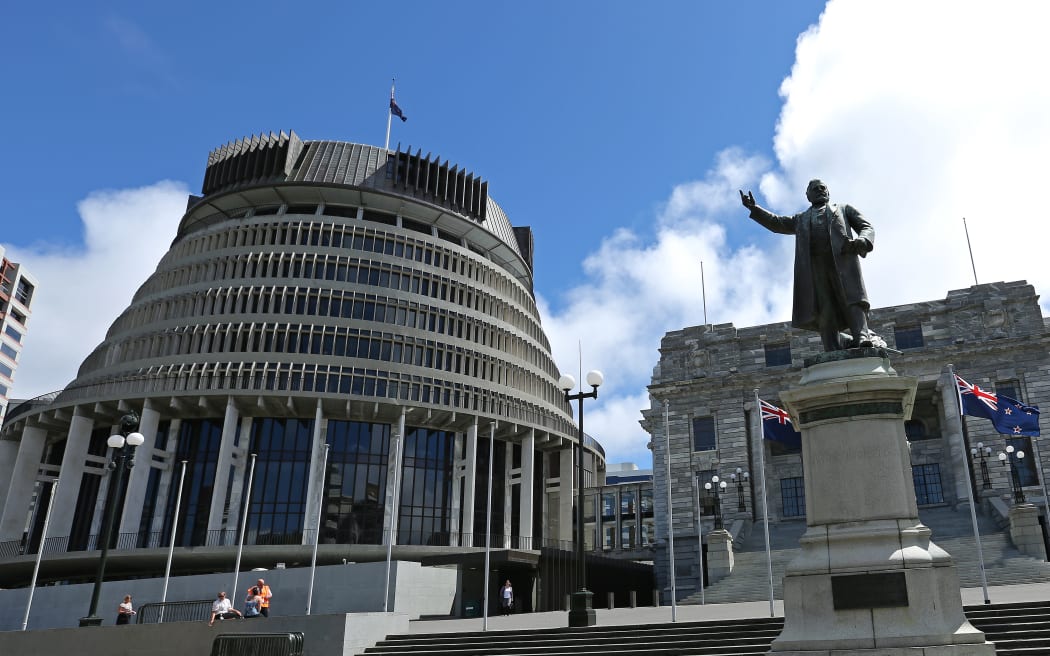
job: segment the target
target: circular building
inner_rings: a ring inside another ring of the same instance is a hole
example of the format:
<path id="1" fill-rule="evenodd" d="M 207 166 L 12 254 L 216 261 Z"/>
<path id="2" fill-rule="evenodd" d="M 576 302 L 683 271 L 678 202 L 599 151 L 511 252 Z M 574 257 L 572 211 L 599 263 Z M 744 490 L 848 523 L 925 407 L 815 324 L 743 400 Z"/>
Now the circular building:
<path id="1" fill-rule="evenodd" d="M 333 141 L 307 141 L 283 132 L 237 140 L 210 153 L 201 196 L 191 196 L 169 250 L 81 367 L 75 380 L 54 397 L 11 407 L 0 438 L 0 482 L 0 556 L 34 553 L 41 542 L 47 498 L 54 480 L 59 480 L 44 551 L 68 555 L 97 549 L 108 485 L 106 440 L 130 411 L 139 415 L 142 444 L 116 498 L 113 568 L 121 568 L 119 555 L 174 545 L 222 555 L 238 544 L 243 507 L 247 507 L 244 545 L 348 545 L 342 555 L 364 560 L 383 553 L 393 522 L 400 553 L 483 546 L 491 452 L 493 547 L 537 549 L 545 542 L 572 539 L 572 502 L 570 470 L 577 433 L 538 314 L 532 288 L 532 236 L 529 228 L 515 228 L 489 195 L 487 182 L 458 166 L 429 155 Z M 127 572 L 155 573 L 159 560 L 124 558 Z M 588 470 L 605 467 L 600 445 L 587 440 Z M 281 558 L 270 550 L 266 562 Z"/>

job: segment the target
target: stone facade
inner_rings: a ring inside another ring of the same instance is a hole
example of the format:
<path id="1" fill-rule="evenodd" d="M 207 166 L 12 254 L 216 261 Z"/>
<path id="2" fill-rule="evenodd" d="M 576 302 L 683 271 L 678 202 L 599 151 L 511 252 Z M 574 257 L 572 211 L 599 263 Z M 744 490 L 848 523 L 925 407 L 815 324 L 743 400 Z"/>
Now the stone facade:
<path id="1" fill-rule="evenodd" d="M 695 593 L 697 577 L 681 574 L 696 568 L 696 550 L 679 549 L 679 544 L 696 543 L 698 510 L 705 535 L 713 529 L 712 502 L 703 495 L 698 509 L 695 489 L 714 474 L 726 479 L 739 468 L 752 474 L 747 482 L 731 482 L 720 500 L 726 528 L 747 532 L 752 522 L 762 520 L 762 484 L 767 485 L 767 503 L 770 522 L 805 521 L 801 453 L 761 440 L 760 423 L 753 409 L 756 389 L 761 400 L 783 407 L 778 395 L 797 386 L 804 360 L 822 352 L 819 336 L 784 323 L 741 328 L 728 324 L 693 326 L 665 334 L 650 388 L 652 403 L 641 422 L 652 437 L 656 531 L 655 566 L 660 589 L 668 589 L 667 544 L 667 487 L 670 483 L 673 509 L 678 597 Z M 987 419 L 958 416 L 956 391 L 947 370 L 950 364 L 964 380 L 1035 406 L 1050 407 L 1050 320 L 1043 317 L 1034 288 L 1025 281 L 984 284 L 949 292 L 944 299 L 871 310 L 870 325 L 896 353 L 891 361 L 898 374 L 919 379 L 914 410 L 906 426 L 919 506 L 968 504 L 967 475 L 970 449 L 980 444 L 993 450 L 985 464 L 987 484 L 978 461 L 970 468 L 974 497 L 987 508 L 992 498 L 1012 503 L 1010 470 L 996 458 L 1006 447 L 1008 436 L 998 434 Z M 1028 501 L 1043 505 L 1043 473 L 1050 470 L 1050 452 L 1040 453 L 1037 439 L 1022 438 L 1008 442 L 1028 454 L 1021 478 Z M 670 482 L 667 475 L 668 441 L 670 445 Z M 665 400 L 669 438 L 665 436 Z M 764 476 L 756 475 L 764 460 Z"/>

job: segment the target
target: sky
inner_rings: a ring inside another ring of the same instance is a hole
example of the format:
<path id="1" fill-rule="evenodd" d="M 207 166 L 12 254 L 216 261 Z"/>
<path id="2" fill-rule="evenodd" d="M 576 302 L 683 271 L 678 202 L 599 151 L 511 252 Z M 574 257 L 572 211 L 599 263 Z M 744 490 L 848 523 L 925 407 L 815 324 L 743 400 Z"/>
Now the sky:
<path id="1" fill-rule="evenodd" d="M 707 322 L 746 326 L 790 320 L 792 238 L 770 234 L 747 218 L 736 190 L 753 190 L 760 205 L 783 214 L 802 210 L 806 181 L 819 176 L 837 201 L 857 206 L 876 228 L 875 250 L 863 262 L 869 297 L 876 308 L 934 299 L 979 282 L 1027 280 L 1042 294 L 1043 314 L 1050 314 L 1050 267 L 1045 263 L 1041 195 L 1050 143 L 1049 4 L 1030 1 L 743 0 L 734 2 L 585 0 L 508 3 L 451 0 L 443 3 L 256 2 L 73 2 L 13 4 L 0 27 L 0 71 L 7 86 L 0 119 L 6 130 L 0 162 L 0 191 L 5 199 L 0 244 L 40 282 L 11 396 L 24 399 L 63 388 L 167 250 L 190 193 L 199 193 L 208 152 L 226 142 L 261 132 L 295 130 L 304 140 L 331 139 L 383 145 L 391 78 L 408 122 L 395 121 L 390 144 L 434 153 L 481 176 L 514 225 L 532 227 L 535 240 L 535 291 L 557 365 L 567 373 L 601 369 L 606 381 L 587 407 L 587 431 L 603 444 L 609 461 L 651 466 L 647 434 L 638 426 L 663 334 Z"/>

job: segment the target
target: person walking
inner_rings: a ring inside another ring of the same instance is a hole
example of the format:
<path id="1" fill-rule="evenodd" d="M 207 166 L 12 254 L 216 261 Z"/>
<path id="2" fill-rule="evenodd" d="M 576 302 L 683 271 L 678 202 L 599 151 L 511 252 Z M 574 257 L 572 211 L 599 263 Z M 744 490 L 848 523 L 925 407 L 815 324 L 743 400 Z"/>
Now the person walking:
<path id="1" fill-rule="evenodd" d="M 115 622 L 116 625 L 126 625 L 130 623 L 130 618 L 137 613 L 133 608 L 131 595 L 125 595 L 123 602 L 118 605 L 118 615 Z"/>
<path id="2" fill-rule="evenodd" d="M 501 588 L 499 594 L 501 605 L 501 615 L 510 615 L 513 610 L 513 589 L 509 578 Z"/>

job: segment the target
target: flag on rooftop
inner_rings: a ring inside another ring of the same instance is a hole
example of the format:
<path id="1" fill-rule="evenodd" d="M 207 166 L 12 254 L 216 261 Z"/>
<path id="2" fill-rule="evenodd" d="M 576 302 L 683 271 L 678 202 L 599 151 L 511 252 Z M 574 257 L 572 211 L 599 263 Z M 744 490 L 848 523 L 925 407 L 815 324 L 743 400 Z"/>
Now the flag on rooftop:
<path id="1" fill-rule="evenodd" d="M 394 89 L 393 84 L 391 89 L 390 104 L 390 111 L 393 115 L 399 117 L 404 123 L 407 119 L 402 110 L 398 105 L 395 100 L 394 93 Z"/>
<path id="2" fill-rule="evenodd" d="M 801 434 L 795 430 L 788 412 L 763 400 L 760 400 L 761 408 L 763 435 L 764 439 L 781 443 L 788 447 L 801 448 Z"/>
<path id="3" fill-rule="evenodd" d="M 998 432 L 1005 435 L 1039 437 L 1039 410 L 1037 406 L 1029 406 L 1009 397 L 984 390 L 975 384 L 971 384 L 955 374 L 962 414 L 982 418 L 989 419 Z"/>

